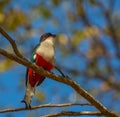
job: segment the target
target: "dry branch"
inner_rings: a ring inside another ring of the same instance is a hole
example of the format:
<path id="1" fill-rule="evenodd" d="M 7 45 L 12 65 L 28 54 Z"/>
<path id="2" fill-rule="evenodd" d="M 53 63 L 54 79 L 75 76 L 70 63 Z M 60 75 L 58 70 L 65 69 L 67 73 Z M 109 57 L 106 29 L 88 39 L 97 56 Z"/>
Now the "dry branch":
<path id="1" fill-rule="evenodd" d="M 72 79 L 60 76 L 57 75 L 44 70 L 43 68 L 39 67 L 32 63 L 23 59 L 22 59 L 15 55 L 9 53 L 4 50 L 0 49 L 0 54 L 2 54 L 2 55 L 7 57 L 8 58 L 19 63 L 23 65 L 31 68 L 38 73 L 39 73 L 44 76 L 57 81 L 65 84 L 71 86 L 74 90 L 88 101 L 93 105 L 102 113 L 107 116 L 112 117 L 118 117 L 115 113 L 111 112 L 98 101 L 90 94 L 86 91 L 78 84 L 74 81 Z"/>
<path id="2" fill-rule="evenodd" d="M 9 41 L 12 46 L 14 53 L 18 56 L 22 58 L 23 58 L 22 54 L 20 53 L 15 42 L 4 30 L 0 27 L 0 32 L 3 36 L 4 35 L 5 38 Z"/>
<path id="3" fill-rule="evenodd" d="M 72 68 L 62 66 L 63 70 L 67 71 L 69 73 L 73 73 L 74 75 L 74 73 L 78 75 L 79 76 L 84 76 L 88 78 L 89 79 L 97 79 L 107 83 L 111 88 L 119 92 L 120 91 L 120 87 L 119 82 L 116 83 L 115 81 L 109 80 L 109 78 L 103 75 L 99 72 L 94 72 L 94 73 L 90 71 L 89 70 L 84 72 L 79 70 L 71 69 Z"/>
<path id="4" fill-rule="evenodd" d="M 67 103 L 65 104 L 45 104 L 36 106 L 32 106 L 30 110 L 33 110 L 41 108 L 47 108 L 50 107 L 48 108 L 58 107 L 62 107 L 75 106 L 91 106 L 91 105 L 87 103 L 83 104 Z M 8 109 L 0 110 L 0 113 L 10 112 L 14 112 L 23 111 L 29 110 L 30 109 L 23 108 L 13 109 L 15 108 L 10 108 Z"/>
<path id="5" fill-rule="evenodd" d="M 83 97 L 90 103 L 95 107 L 104 115 L 110 117 L 117 117 L 119 116 L 115 113 L 110 111 L 97 100 L 90 94 L 85 90 L 78 84 L 70 78 L 66 77 L 63 77 L 49 72 L 44 70 L 43 68 L 39 67 L 36 65 L 32 63 L 27 60 L 22 58 L 22 57 L 9 53 L 6 51 L 2 49 L 0 49 L 0 54 L 7 57 L 8 58 L 12 60 L 17 62 L 18 63 L 30 68 L 34 69 L 34 71 L 42 75 L 43 76 L 47 77 L 51 79 L 62 83 L 67 85 L 71 87 L 79 94 Z M 7 38 L 4 34 L 3 32 L 3 36 Z M 12 47 L 15 49 L 13 45 Z"/>
<path id="6" fill-rule="evenodd" d="M 43 116 L 41 117 L 52 117 L 65 116 L 79 116 L 83 115 L 96 116 L 102 116 L 103 114 L 99 112 L 88 112 L 90 111 L 77 112 L 66 111 L 62 111 L 62 112 L 54 114 L 51 114 Z"/>

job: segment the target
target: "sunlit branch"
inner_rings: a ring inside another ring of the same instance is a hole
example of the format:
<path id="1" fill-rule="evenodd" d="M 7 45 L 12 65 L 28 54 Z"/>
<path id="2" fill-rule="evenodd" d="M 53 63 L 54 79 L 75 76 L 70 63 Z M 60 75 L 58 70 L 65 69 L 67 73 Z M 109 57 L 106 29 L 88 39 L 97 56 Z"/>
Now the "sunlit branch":
<path id="1" fill-rule="evenodd" d="M 9 41 L 12 46 L 13 50 L 17 56 L 22 57 L 23 57 L 19 51 L 15 42 L 3 29 L 4 28 L 0 27 L 0 33 Z"/>
<path id="2" fill-rule="evenodd" d="M 119 116 L 115 113 L 110 111 L 103 105 L 97 100 L 89 93 L 85 90 L 78 84 L 70 78 L 57 75 L 50 72 L 46 71 L 41 67 L 39 67 L 36 65 L 25 59 L 22 59 L 24 58 L 10 53 L 2 49 L 0 49 L 0 54 L 7 57 L 8 58 L 12 60 L 17 62 L 18 63 L 30 68 L 31 68 L 36 72 L 42 75 L 43 76 L 47 77 L 53 80 L 60 82 L 69 86 L 73 88 L 77 93 L 83 97 L 90 103 L 95 107 L 102 113 L 104 114 L 102 115 L 113 117 L 117 117 Z"/>
<path id="3" fill-rule="evenodd" d="M 73 74 L 77 74 L 79 76 L 84 76 L 89 79 L 97 79 L 101 81 L 105 82 L 113 89 L 117 91 L 120 91 L 120 87 L 119 82 L 116 82 L 111 80 L 98 72 L 94 72 L 94 73 L 88 70 L 89 71 L 84 71 L 84 72 L 79 70 L 73 69 L 63 66 L 60 67 L 64 69 L 63 70 L 69 73 L 69 72 Z"/>
<path id="4" fill-rule="evenodd" d="M 79 104 L 75 103 L 77 104 L 73 103 L 67 103 L 65 104 L 45 104 L 36 106 L 32 106 L 30 110 L 33 110 L 41 108 L 48 108 L 59 107 L 63 107 L 76 106 L 93 106 L 87 103 L 81 104 Z M 10 108 L 8 109 L 0 110 L 0 113 L 13 112 L 24 111 L 29 110 L 25 108 L 21 108 L 13 109 L 15 108 Z"/>
<path id="5" fill-rule="evenodd" d="M 87 111 L 79 112 L 65 111 L 60 112 L 55 114 L 49 114 L 41 117 L 52 117 L 65 116 L 80 116 L 84 115 L 95 116 L 102 116 L 103 114 L 99 112 L 91 112 Z"/>

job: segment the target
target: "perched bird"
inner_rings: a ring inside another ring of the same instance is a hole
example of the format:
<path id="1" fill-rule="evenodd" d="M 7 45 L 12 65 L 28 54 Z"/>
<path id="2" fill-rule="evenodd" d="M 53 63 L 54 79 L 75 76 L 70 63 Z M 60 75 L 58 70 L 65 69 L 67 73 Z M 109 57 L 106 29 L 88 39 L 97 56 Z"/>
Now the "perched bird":
<path id="1" fill-rule="evenodd" d="M 54 43 L 56 35 L 50 33 L 47 33 L 43 34 L 40 38 L 40 43 L 36 46 L 34 50 L 31 58 L 31 62 L 35 63 L 36 65 L 44 68 L 45 70 L 50 71 L 55 67 L 55 60 L 54 47 Z M 22 102 L 24 102 L 26 104 L 26 108 L 30 109 L 31 108 L 31 104 L 30 106 L 32 99 L 32 97 L 35 93 L 36 86 L 40 85 L 43 81 L 44 81 L 45 77 L 37 73 L 31 68 L 27 68 L 26 77 L 26 92 L 24 98 Z"/>

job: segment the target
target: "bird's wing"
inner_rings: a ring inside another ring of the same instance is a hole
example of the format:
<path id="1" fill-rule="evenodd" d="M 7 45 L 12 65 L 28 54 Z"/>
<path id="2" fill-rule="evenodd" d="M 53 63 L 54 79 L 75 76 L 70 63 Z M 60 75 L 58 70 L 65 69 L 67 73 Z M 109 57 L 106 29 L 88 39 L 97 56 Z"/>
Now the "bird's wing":
<path id="1" fill-rule="evenodd" d="M 35 53 L 37 48 L 38 48 L 38 44 L 33 50 L 32 55 L 30 61 L 31 59 L 31 62 L 35 63 L 36 61 L 36 57 Z M 26 85 L 27 87 L 28 76 L 28 72 L 29 68 L 27 68 L 26 71 Z"/>
<path id="2" fill-rule="evenodd" d="M 31 62 L 35 63 L 36 61 L 36 54 L 35 56 L 36 52 L 36 51 L 38 47 L 38 44 L 33 50 L 32 55 L 30 61 L 31 59 Z"/>

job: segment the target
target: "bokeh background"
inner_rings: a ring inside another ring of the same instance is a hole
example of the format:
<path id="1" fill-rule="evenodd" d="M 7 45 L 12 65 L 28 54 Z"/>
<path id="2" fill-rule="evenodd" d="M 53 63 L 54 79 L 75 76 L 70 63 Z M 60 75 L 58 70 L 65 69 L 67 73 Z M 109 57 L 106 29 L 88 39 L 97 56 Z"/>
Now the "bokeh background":
<path id="1" fill-rule="evenodd" d="M 25 57 L 29 59 L 31 55 L 32 50 L 39 41 L 40 35 L 46 32 L 57 34 L 55 49 L 56 53 L 56 65 L 60 67 L 64 73 L 70 77 L 74 80 L 90 93 L 108 108 L 120 114 L 120 1 L 118 0 L 54 0 L 0 0 L 0 24 L 6 31 L 16 42 L 20 51 Z M 0 109 L 13 108 L 18 108 L 26 106 L 20 102 L 23 99 L 25 91 L 25 74 L 26 68 L 0 55 Z M 52 80 L 46 79 L 43 84 L 37 88 L 36 94 L 32 101 L 32 105 L 36 105 L 50 103 L 86 103 L 87 101 L 80 96 L 68 86 Z M 63 110 L 76 111 L 93 111 L 97 110 L 94 107 L 84 106 L 81 107 L 76 106 L 72 107 L 56 108 L 47 108 L 30 111 L 13 112 L 9 113 L 0 114 L 0 117 L 22 117 L 20 116 L 29 117 L 36 117 L 41 116 L 46 114 L 59 112 Z M 0 34 L 0 47 L 12 53 L 12 49 L 11 46 L 5 38 Z M 53 70 L 54 73 L 59 74 L 57 71 Z"/>

